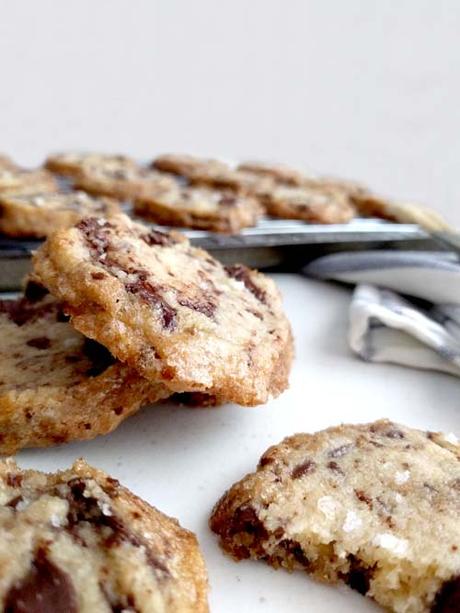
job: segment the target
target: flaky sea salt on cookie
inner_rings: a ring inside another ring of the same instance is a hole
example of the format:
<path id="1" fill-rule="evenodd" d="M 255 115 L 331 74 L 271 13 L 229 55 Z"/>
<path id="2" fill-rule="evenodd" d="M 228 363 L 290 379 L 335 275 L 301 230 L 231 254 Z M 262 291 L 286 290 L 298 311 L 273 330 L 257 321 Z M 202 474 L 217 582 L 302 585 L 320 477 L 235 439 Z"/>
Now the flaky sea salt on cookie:
<path id="1" fill-rule="evenodd" d="M 42 281 L 59 300 L 63 301 L 76 329 L 106 346 L 114 355 L 154 381 L 163 381 L 172 391 L 199 391 L 245 405 L 264 403 L 271 396 L 276 396 L 287 387 L 292 354 L 292 340 L 290 326 L 283 311 L 279 292 L 270 278 L 239 265 L 225 267 L 203 250 L 192 247 L 186 238 L 176 233 L 162 233 L 133 222 L 124 215 L 107 220 L 89 218 L 70 229 L 57 232 L 39 249 L 34 258 L 35 271 Z"/>
<path id="2" fill-rule="evenodd" d="M 165 515 L 133 494 L 115 479 L 79 460 L 68 470 L 50 474 L 32 470 L 22 470 L 11 460 L 0 462 L 0 565 L 2 570 L 0 585 L 0 608 L 6 613 L 164 613 L 168 612 L 207 613 L 207 575 L 204 561 L 194 534 L 182 528 L 177 521 Z"/>
<path id="3" fill-rule="evenodd" d="M 304 570 L 322 581 L 336 582 L 341 581 L 396 613 L 452 613 L 460 610 L 460 447 L 453 437 L 416 430 L 383 420 L 363 425 L 344 425 L 312 434 L 297 434 L 270 448 L 261 458 L 256 472 L 248 475 L 232 487 L 216 505 L 210 521 L 211 529 L 219 535 L 222 547 L 236 559 L 252 557 L 265 560 L 273 566 Z"/>

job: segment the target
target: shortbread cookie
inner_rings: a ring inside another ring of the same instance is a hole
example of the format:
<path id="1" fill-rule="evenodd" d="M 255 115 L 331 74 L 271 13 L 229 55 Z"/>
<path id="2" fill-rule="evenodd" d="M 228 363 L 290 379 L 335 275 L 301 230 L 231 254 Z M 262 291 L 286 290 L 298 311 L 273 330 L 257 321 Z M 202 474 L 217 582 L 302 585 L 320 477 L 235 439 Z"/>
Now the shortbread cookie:
<path id="1" fill-rule="evenodd" d="M 333 582 L 342 581 L 391 610 L 401 613 L 451 612 L 460 611 L 460 447 L 453 437 L 414 430 L 385 420 L 365 425 L 344 425 L 312 434 L 298 434 L 269 449 L 261 458 L 257 470 L 232 487 L 216 505 L 210 521 L 211 529 L 218 534 L 223 548 L 237 559 L 252 557 L 265 560 L 275 567 L 305 570 L 321 580 Z"/>
<path id="2" fill-rule="evenodd" d="M 311 187 L 289 187 L 279 186 L 266 193 L 262 200 L 268 214 L 277 217 L 302 220 L 310 222 L 324 224 L 345 223 L 351 220 L 355 214 L 355 210 L 346 195 L 336 190 Z"/>
<path id="3" fill-rule="evenodd" d="M 127 165 L 122 161 L 114 160 L 107 161 L 103 164 L 99 162 L 95 163 L 91 160 L 83 163 L 79 172 L 74 178 L 75 186 L 93 194 L 110 196 L 120 199 L 131 200 L 142 196 L 159 187 L 169 187 L 174 186 L 176 182 L 172 176 L 153 170 Z"/>
<path id="4" fill-rule="evenodd" d="M 26 288 L 26 295 L 20 299 L 0 301 L 0 328 L 3 341 L 0 351 L 0 454 L 11 454 L 24 447 L 42 447 L 75 440 L 89 439 L 111 431 L 143 405 L 166 397 L 169 391 L 161 384 L 147 381 L 130 368 L 116 361 L 106 349 L 73 329 L 61 307 L 42 286 L 31 281 Z"/>
<path id="5" fill-rule="evenodd" d="M 160 224 L 172 226 L 181 226 L 227 233 L 236 233 L 242 228 L 255 225 L 262 212 L 262 208 L 257 200 L 232 193 L 201 186 L 182 186 L 178 184 L 165 189 L 159 188 L 154 190 L 135 201 L 134 210 L 137 214 Z"/>
<path id="6" fill-rule="evenodd" d="M 266 402 L 271 395 L 276 396 L 287 387 L 292 351 L 290 326 L 283 312 L 279 293 L 272 279 L 239 265 L 224 267 L 204 251 L 190 246 L 186 238 L 176 233 L 162 233 L 133 222 L 125 216 L 117 216 L 108 221 L 88 217 L 75 227 L 54 233 L 37 253 L 34 259 L 36 273 L 53 294 L 65 303 L 73 324 L 81 332 L 105 345 L 120 360 L 128 363 L 146 377 L 156 381 L 161 380 L 174 391 L 200 391 L 242 404 L 251 405 Z"/>
<path id="7" fill-rule="evenodd" d="M 0 168 L 0 194 L 25 193 L 49 192 L 58 190 L 58 183 L 51 173 L 46 170 L 28 170 L 16 168 Z"/>
<path id="8" fill-rule="evenodd" d="M 21 470 L 13 460 L 0 461 L 0 563 L 1 569 L 0 594 L 1 610 L 7 613 L 164 613 L 168 612 L 207 613 L 207 575 L 204 561 L 194 534 L 182 528 L 177 521 L 165 515 L 130 492 L 115 479 L 78 459 L 70 469 L 52 474 L 31 470 Z"/>
<path id="9" fill-rule="evenodd" d="M 15 237 L 33 237 L 42 238 L 58 228 L 69 227 L 85 216 L 103 216 L 108 217 L 121 212 L 119 203 L 115 200 L 99 197 L 93 197 L 81 191 L 73 192 L 42 192 L 44 193 L 0 195 L 0 232 Z"/>
<path id="10" fill-rule="evenodd" d="M 253 161 L 249 161 L 239 164 L 238 170 L 264 177 L 271 177 L 278 183 L 294 186 L 301 186 L 305 178 L 305 174 L 291 167 L 281 164 L 275 164 Z"/>
<path id="11" fill-rule="evenodd" d="M 125 155 L 107 154 L 91 152 L 66 152 L 50 155 L 45 162 L 45 167 L 54 173 L 69 177 L 77 177 L 85 163 L 89 163 L 98 166 L 110 166 L 114 165 L 118 168 L 128 169 L 129 168 L 133 169 L 137 168 L 136 162 L 132 159 Z"/>

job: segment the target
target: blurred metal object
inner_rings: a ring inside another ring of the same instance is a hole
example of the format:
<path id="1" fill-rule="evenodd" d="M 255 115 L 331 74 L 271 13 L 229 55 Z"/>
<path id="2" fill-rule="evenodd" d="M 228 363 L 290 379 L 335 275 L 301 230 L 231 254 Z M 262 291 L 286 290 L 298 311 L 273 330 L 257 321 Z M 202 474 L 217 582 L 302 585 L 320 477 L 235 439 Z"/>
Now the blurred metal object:
<path id="1" fill-rule="evenodd" d="M 451 249 L 442 238 L 445 233 L 430 234 L 416 225 L 391 223 L 379 220 L 358 218 L 347 224 L 333 225 L 320 225 L 288 220 L 262 219 L 255 228 L 248 228 L 236 235 L 226 235 L 194 230 L 182 230 L 193 244 L 209 251 L 218 259 L 225 263 L 241 262 L 249 266 L 267 270 L 296 271 L 310 261 L 324 254 L 347 250 L 391 249 L 412 250 L 447 251 Z M 12 291 L 18 289 L 24 276 L 30 271 L 30 260 L 32 252 L 40 246 L 40 241 L 19 240 L 0 238 L 0 291 Z M 152 224 L 146 224 L 160 229 L 166 229 Z M 460 238 L 457 249 L 460 252 Z"/>

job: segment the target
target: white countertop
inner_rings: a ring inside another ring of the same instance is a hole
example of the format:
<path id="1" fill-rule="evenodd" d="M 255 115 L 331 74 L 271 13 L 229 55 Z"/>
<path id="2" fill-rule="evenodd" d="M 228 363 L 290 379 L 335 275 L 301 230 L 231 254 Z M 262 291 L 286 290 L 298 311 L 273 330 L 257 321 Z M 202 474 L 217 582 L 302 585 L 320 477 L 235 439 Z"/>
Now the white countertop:
<path id="1" fill-rule="evenodd" d="M 211 610 L 220 613 L 295 613 L 306 611 L 325 613 L 373 611 L 379 609 L 366 599 L 348 589 L 321 585 L 300 572 L 289 574 L 282 570 L 274 571 L 262 562 L 247 561 L 236 563 L 222 553 L 207 526 L 210 511 L 215 502 L 232 483 L 254 469 L 259 457 L 268 446 L 295 432 L 317 430 L 342 422 L 364 422 L 386 417 L 420 428 L 459 433 L 459 413 L 460 381 L 452 376 L 409 369 L 397 366 L 364 363 L 351 354 L 346 344 L 347 318 L 350 290 L 288 274 L 274 275 L 284 295 L 285 307 L 294 329 L 296 352 L 289 391 L 267 405 L 254 408 L 244 408 L 230 405 L 219 408 L 201 409 L 178 408 L 165 405 L 147 408 L 125 422 L 112 434 L 89 442 L 42 450 L 31 450 L 20 453 L 18 459 L 21 466 L 49 470 L 66 467 L 77 457 L 84 456 L 88 461 L 105 470 L 162 511 L 178 518 L 183 526 L 193 530 L 199 538 L 209 570 Z"/>

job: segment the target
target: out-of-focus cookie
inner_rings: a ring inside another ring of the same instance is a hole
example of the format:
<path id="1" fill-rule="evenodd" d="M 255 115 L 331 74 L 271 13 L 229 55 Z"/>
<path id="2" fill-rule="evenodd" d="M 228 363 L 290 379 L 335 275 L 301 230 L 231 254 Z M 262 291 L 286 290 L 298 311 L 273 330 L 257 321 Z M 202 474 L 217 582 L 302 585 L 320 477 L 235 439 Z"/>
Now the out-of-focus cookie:
<path id="1" fill-rule="evenodd" d="M 18 299 L 0 301 L 0 329 L 4 341 L 0 348 L 0 454 L 11 454 L 24 447 L 42 447 L 75 440 L 90 439 L 113 430 L 127 417 L 135 412 L 143 405 L 167 397 L 168 391 L 162 384 L 149 382 L 127 366 L 115 360 L 105 348 L 80 334 L 70 325 L 61 305 L 47 293 L 46 289 L 32 280 L 26 287 L 25 296 Z"/>
<path id="2" fill-rule="evenodd" d="M 45 167 L 52 172 L 68 177 L 76 177 L 81 171 L 83 166 L 88 163 L 97 166 L 114 166 L 125 169 L 127 168 L 136 169 L 137 165 L 135 161 L 126 155 L 107 154 L 92 152 L 66 152 L 54 154 L 48 157 L 45 162 Z"/>
<path id="3" fill-rule="evenodd" d="M 28 193 L 47 192 L 57 191 L 59 187 L 57 182 L 53 175 L 46 170 L 28 170 L 17 168 L 0 168 L 0 194 Z"/>
<path id="4" fill-rule="evenodd" d="M 77 460 L 70 469 L 52 474 L 31 470 L 22 470 L 11 460 L 0 462 L 0 565 L 3 571 L 0 586 L 1 609 L 7 613 L 57 612 L 64 613 L 107 613 L 114 612 L 163 613 L 168 612 L 207 613 L 207 572 L 195 535 L 181 527 L 177 521 L 165 515 L 136 496 L 105 473 L 90 466 L 82 460 Z"/>
<path id="5" fill-rule="evenodd" d="M 13 161 L 11 157 L 5 154 L 0 153 L 0 170 L 13 170 L 18 168 L 17 164 Z"/>
<path id="6" fill-rule="evenodd" d="M 264 194 L 262 201 L 269 215 L 281 218 L 303 220 L 313 223 L 326 224 L 345 223 L 351 220 L 355 214 L 355 208 L 350 204 L 348 196 L 336 190 L 313 187 L 292 187 L 278 186 Z"/>
<path id="7" fill-rule="evenodd" d="M 176 183 L 174 178 L 170 175 L 153 170 L 127 165 L 122 161 L 113 159 L 103 163 L 90 161 L 84 162 L 79 172 L 74 178 L 74 185 L 78 188 L 93 194 L 109 196 L 123 200 L 132 200 L 161 187 L 166 188 L 173 187 Z"/>
<path id="8" fill-rule="evenodd" d="M 177 184 L 168 188 L 161 188 L 155 189 L 135 201 L 134 208 L 135 213 L 152 221 L 163 225 L 188 227 L 226 233 L 235 233 L 245 227 L 254 226 L 262 213 L 262 207 L 254 198 L 238 195 L 228 191 L 223 191 L 203 186 L 182 186 Z"/>
<path id="9" fill-rule="evenodd" d="M 81 191 L 73 192 L 51 192 L 24 194 L 0 194 L 0 232 L 13 237 L 32 237 L 43 238 L 56 229 L 71 226 L 85 216 L 103 216 L 108 217 L 121 212 L 120 205 L 116 200 L 100 197 L 93 197 Z"/>
<path id="10" fill-rule="evenodd" d="M 261 458 L 256 472 L 248 475 L 232 487 L 216 505 L 210 521 L 211 529 L 219 535 L 222 547 L 236 559 L 252 557 L 265 560 L 273 566 L 304 570 L 322 581 L 336 582 L 341 581 L 396 613 L 451 613 L 460 609 L 460 447 L 453 435 L 446 436 L 412 429 L 385 420 L 363 425 L 344 425 L 312 434 L 297 434 L 270 448 Z"/>
<path id="11" fill-rule="evenodd" d="M 244 172 L 274 179 L 278 183 L 294 186 L 301 186 L 305 179 L 305 174 L 300 171 L 283 164 L 268 163 L 253 161 L 248 161 L 238 165 L 237 169 Z"/>
<path id="12" fill-rule="evenodd" d="M 272 280 L 264 275 L 240 265 L 225 267 L 203 250 L 192 247 L 186 238 L 176 233 L 162 233 L 133 222 L 124 215 L 107 220 L 91 218 L 82 220 L 76 227 L 54 233 L 37 252 L 34 259 L 35 270 L 41 280 L 66 306 L 74 326 L 84 334 L 101 342 L 120 360 L 128 363 L 146 377 L 164 382 L 172 391 L 199 391 L 246 405 L 265 403 L 270 396 L 276 396 L 287 387 L 292 354 L 292 338 L 289 324 L 283 312 L 280 294 Z"/>

